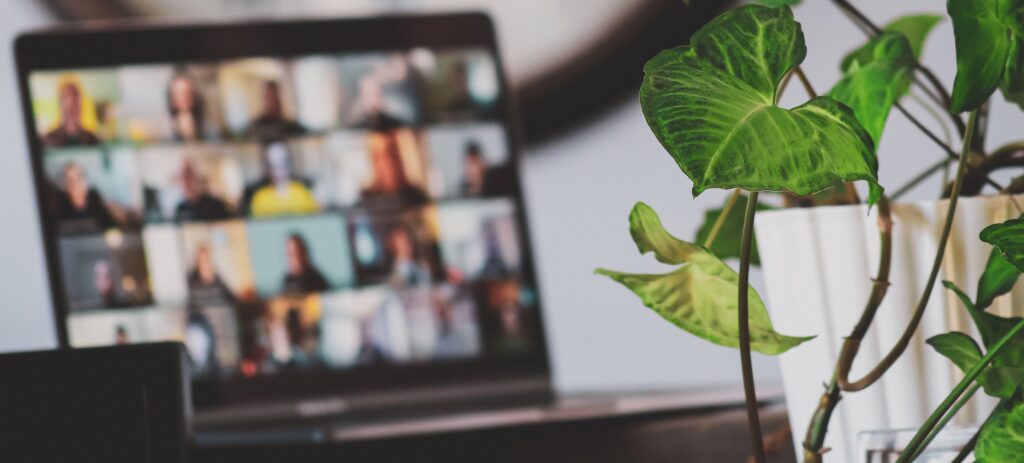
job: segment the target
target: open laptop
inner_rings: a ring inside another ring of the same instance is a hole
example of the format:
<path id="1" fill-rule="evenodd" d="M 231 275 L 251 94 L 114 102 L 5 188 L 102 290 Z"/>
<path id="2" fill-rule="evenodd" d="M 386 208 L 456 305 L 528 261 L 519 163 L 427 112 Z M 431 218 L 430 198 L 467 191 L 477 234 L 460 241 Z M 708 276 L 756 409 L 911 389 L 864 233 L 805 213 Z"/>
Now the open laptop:
<path id="1" fill-rule="evenodd" d="M 516 126 L 491 22 L 481 14 L 228 24 L 90 27 L 29 33 L 16 40 L 18 74 L 59 336 L 64 348 L 172 340 L 183 341 L 191 357 L 198 438 L 211 441 L 252 438 L 255 429 L 275 429 L 259 439 L 321 440 L 319 420 L 367 423 L 425 414 L 550 400 L 548 359 L 517 168 Z"/>

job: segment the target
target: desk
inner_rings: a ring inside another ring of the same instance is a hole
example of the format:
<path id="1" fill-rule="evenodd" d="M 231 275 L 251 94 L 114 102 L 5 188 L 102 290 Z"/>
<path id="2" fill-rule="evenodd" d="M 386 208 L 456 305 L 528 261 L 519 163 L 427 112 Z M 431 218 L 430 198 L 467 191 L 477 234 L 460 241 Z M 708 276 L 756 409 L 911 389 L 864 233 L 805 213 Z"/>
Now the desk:
<path id="1" fill-rule="evenodd" d="M 563 399 L 548 407 L 523 407 L 434 418 L 411 419 L 395 423 L 327 427 L 321 443 L 269 445 L 206 445 L 191 449 L 189 462 L 218 462 L 227 461 L 304 463 L 308 462 L 413 461 L 476 462 L 743 462 L 749 454 L 746 418 L 741 402 L 743 392 L 731 389 L 672 393 L 577 396 Z M 766 434 L 786 429 L 787 419 L 779 388 L 762 388 L 762 421 Z M 779 449 L 771 457 L 771 462 L 791 462 L 795 459 L 789 435 L 781 435 Z"/>

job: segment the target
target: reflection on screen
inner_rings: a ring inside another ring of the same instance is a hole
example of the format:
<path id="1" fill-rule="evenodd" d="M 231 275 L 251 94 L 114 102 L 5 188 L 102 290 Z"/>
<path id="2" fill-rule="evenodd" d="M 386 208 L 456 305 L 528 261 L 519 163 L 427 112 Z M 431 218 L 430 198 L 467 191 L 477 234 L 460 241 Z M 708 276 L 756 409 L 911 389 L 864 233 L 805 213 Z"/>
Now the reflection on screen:
<path id="1" fill-rule="evenodd" d="M 202 64 L 175 64 L 38 72 L 30 76 L 33 111 L 44 151 L 48 213 L 55 227 L 70 341 L 74 347 L 174 339 L 186 343 L 197 376 L 224 378 L 526 355 L 538 349 L 534 291 L 523 282 L 515 184 L 505 130 L 497 110 L 500 88 L 493 56 L 479 49 L 434 50 L 416 49 L 401 53 L 366 53 L 286 59 L 254 58 Z"/>

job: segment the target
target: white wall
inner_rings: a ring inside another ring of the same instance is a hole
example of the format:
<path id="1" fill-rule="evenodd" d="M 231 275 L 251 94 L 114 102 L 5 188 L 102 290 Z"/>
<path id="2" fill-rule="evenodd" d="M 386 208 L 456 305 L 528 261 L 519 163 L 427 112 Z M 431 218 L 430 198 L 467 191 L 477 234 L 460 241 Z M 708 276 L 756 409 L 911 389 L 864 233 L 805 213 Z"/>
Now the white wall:
<path id="1" fill-rule="evenodd" d="M 5 151 L 0 157 L 0 211 L 4 211 L 4 220 L 0 228 L 0 351 L 24 350 L 53 347 L 56 343 L 38 223 L 25 138 L 23 134 L 12 48 L 12 41 L 17 31 L 40 25 L 46 21 L 43 11 L 32 0 L 13 0 L 4 5 L 4 10 L 0 17 L 0 103 L 0 136 L 4 141 Z"/>
<path id="2" fill-rule="evenodd" d="M 711 191 L 694 200 L 690 198 L 690 183 L 658 145 L 646 127 L 636 103 L 619 108 L 573 136 L 536 149 L 525 163 L 528 199 L 558 386 L 564 390 L 641 389 L 738 384 L 739 366 L 737 351 L 711 345 L 676 329 L 641 306 L 635 296 L 617 284 L 591 273 L 598 265 L 621 270 L 654 271 L 664 268 L 637 254 L 627 232 L 627 215 L 634 201 L 644 200 L 660 211 L 668 228 L 685 238 L 693 235 L 705 208 L 720 204 L 724 193 Z M 0 238 L 0 352 L 53 346 L 54 341 L 38 231 L 9 45 L 14 32 L 43 23 L 43 15 L 30 0 L 13 0 L 0 18 L 0 40 L 4 41 L 0 82 L 0 130 L 10 148 L 0 159 L 0 209 L 6 212 Z M 809 41 L 805 68 L 821 93 L 838 78 L 838 57 L 864 39 L 826 0 L 807 0 L 796 11 Z M 894 190 L 921 167 L 943 156 L 895 112 L 880 149 L 882 183 Z M 919 11 L 944 12 L 944 0 L 894 2 L 890 0 L 863 0 L 864 11 L 881 23 L 900 14 Z M 947 20 L 927 45 L 925 59 L 951 85 L 954 64 L 951 28 Z M 1022 116 L 997 98 L 990 135 L 993 143 L 1021 136 Z M 754 365 L 761 380 L 779 378 L 775 360 L 757 354 Z M 918 189 L 911 197 L 930 198 L 938 193 L 937 180 Z M 793 87 L 782 103 L 794 106 L 805 99 L 799 87 Z M 815 348 L 813 343 L 800 348 Z"/>

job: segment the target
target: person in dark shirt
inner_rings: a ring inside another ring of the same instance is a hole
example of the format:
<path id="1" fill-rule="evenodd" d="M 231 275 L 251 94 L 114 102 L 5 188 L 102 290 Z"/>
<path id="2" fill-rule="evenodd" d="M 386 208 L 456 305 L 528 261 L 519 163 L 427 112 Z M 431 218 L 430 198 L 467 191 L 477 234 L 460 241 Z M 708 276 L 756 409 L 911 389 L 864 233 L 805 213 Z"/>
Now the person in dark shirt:
<path id="1" fill-rule="evenodd" d="M 404 205 L 421 205 L 429 201 L 427 194 L 419 187 L 411 183 L 404 169 L 398 142 L 399 129 L 394 130 L 374 130 L 368 137 L 368 145 L 374 176 L 372 183 L 362 191 L 362 197 L 365 202 L 397 201 Z"/>
<path id="2" fill-rule="evenodd" d="M 58 192 L 56 202 L 56 212 L 58 220 L 62 222 L 62 228 L 78 231 L 88 231 L 105 230 L 118 225 L 105 203 L 99 192 L 90 186 L 84 169 L 80 164 L 69 162 L 63 166 L 63 190 Z"/>
<path id="3" fill-rule="evenodd" d="M 82 126 L 82 91 L 77 83 L 67 79 L 58 86 L 58 101 L 60 109 L 59 118 L 55 128 L 42 136 L 43 146 L 52 147 L 75 145 L 94 145 L 100 143 L 99 138 L 94 134 Z"/>
<path id="4" fill-rule="evenodd" d="M 262 108 L 260 114 L 251 122 L 247 132 L 249 137 L 265 141 L 285 139 L 289 137 L 305 134 L 307 130 L 299 123 L 285 117 L 279 84 L 275 81 L 266 81 L 263 88 L 262 99 Z"/>
<path id="5" fill-rule="evenodd" d="M 369 365 L 381 363 L 387 360 L 387 357 L 383 350 L 374 342 L 369 320 L 364 320 L 359 323 L 360 340 L 360 344 L 356 359 L 356 365 Z"/>
<path id="6" fill-rule="evenodd" d="M 178 177 L 184 198 L 177 206 L 175 212 L 175 221 L 213 221 L 227 219 L 230 213 L 225 202 L 215 197 L 208 192 L 205 180 L 196 169 L 192 161 L 186 158 L 182 163 L 179 172 Z"/>
<path id="7" fill-rule="evenodd" d="M 320 270 L 315 267 L 310 258 L 308 246 L 304 238 L 296 232 L 287 237 L 285 249 L 288 269 L 283 281 L 283 292 L 287 294 L 302 294 L 326 291 L 330 285 Z"/>
<path id="8" fill-rule="evenodd" d="M 184 70 L 180 69 L 176 71 L 174 75 L 169 82 L 166 95 L 168 111 L 171 118 L 173 133 L 175 140 L 184 141 L 194 141 L 203 138 L 205 102 L 193 78 Z"/>
<path id="9" fill-rule="evenodd" d="M 106 259 L 101 259 L 94 262 L 93 269 L 93 282 L 94 288 L 98 297 L 98 308 L 114 308 L 123 306 L 124 302 L 118 293 L 118 289 L 115 283 L 114 271 L 110 262 Z"/>
<path id="10" fill-rule="evenodd" d="M 222 306 L 229 307 L 234 306 L 236 299 L 234 294 L 221 278 L 216 269 L 209 246 L 201 245 L 196 250 L 194 268 L 188 273 L 187 280 L 190 300 L 193 304 L 206 307 L 213 306 Z"/>

